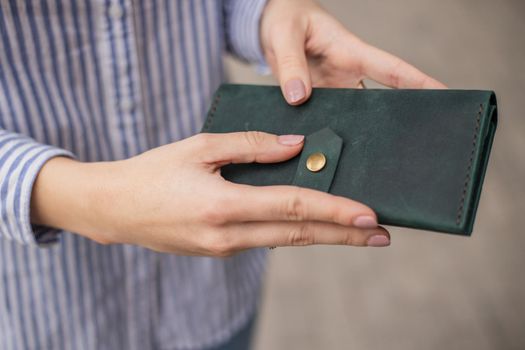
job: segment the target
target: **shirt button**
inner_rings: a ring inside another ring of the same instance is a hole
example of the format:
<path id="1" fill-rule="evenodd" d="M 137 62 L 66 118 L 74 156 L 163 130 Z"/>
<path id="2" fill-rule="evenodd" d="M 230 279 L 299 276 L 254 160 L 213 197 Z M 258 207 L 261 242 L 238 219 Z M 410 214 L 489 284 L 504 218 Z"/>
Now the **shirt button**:
<path id="1" fill-rule="evenodd" d="M 108 11 L 111 17 L 115 18 L 116 19 L 120 19 L 123 15 L 123 9 L 121 5 L 117 4 L 113 3 L 115 4 L 111 4 Z"/>

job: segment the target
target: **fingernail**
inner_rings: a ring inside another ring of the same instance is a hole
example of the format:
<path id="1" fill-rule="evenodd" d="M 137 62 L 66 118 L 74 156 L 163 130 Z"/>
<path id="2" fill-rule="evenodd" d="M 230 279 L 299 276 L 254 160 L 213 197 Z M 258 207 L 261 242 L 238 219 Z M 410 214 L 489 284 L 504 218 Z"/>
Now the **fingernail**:
<path id="1" fill-rule="evenodd" d="M 378 226 L 377 220 L 374 217 L 370 216 L 360 216 L 355 219 L 354 218 L 353 224 L 355 227 L 364 229 L 375 228 Z"/>
<path id="2" fill-rule="evenodd" d="M 294 146 L 299 144 L 303 142 L 304 138 L 304 135 L 281 135 L 279 136 L 278 137 L 278 143 L 288 146 Z"/>
<path id="3" fill-rule="evenodd" d="M 284 87 L 286 98 L 289 103 L 295 103 L 305 98 L 306 94 L 306 91 L 304 83 L 299 79 L 293 79 L 287 82 L 286 82 Z"/>
<path id="4" fill-rule="evenodd" d="M 390 240 L 387 236 L 381 235 L 375 235 L 371 237 L 370 237 L 367 242 L 367 246 L 376 247 L 380 247 L 389 246 L 390 244 Z"/>

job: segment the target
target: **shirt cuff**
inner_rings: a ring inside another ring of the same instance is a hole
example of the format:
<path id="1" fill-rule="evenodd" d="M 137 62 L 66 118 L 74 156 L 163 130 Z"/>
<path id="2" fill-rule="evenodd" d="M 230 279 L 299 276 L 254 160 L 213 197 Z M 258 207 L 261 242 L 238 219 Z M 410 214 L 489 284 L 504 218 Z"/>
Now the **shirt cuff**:
<path id="1" fill-rule="evenodd" d="M 23 244 L 48 244 L 57 241 L 60 230 L 39 226 L 32 225 L 30 218 L 30 206 L 33 184 L 42 166 L 53 157 L 62 156 L 75 158 L 71 152 L 51 146 L 39 143 L 27 136 L 0 130 L 0 238 L 11 240 Z"/>
<path id="2" fill-rule="evenodd" d="M 263 10 L 268 0 L 226 0 L 224 3 L 226 39 L 227 49 L 233 54 L 243 60 L 248 62 L 257 64 L 260 68 L 267 66 L 265 58 L 262 49 L 260 38 L 260 22 Z"/>

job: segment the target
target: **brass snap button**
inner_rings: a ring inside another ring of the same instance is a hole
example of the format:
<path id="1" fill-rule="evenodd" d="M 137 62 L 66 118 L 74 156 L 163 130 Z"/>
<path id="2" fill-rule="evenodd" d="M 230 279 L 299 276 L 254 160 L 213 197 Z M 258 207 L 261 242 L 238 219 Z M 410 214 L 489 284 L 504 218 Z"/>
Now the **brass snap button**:
<path id="1" fill-rule="evenodd" d="M 324 154 L 320 152 L 316 152 L 312 154 L 307 158 L 306 165 L 307 169 L 311 171 L 312 172 L 317 172 L 323 169 L 326 164 L 326 158 Z"/>

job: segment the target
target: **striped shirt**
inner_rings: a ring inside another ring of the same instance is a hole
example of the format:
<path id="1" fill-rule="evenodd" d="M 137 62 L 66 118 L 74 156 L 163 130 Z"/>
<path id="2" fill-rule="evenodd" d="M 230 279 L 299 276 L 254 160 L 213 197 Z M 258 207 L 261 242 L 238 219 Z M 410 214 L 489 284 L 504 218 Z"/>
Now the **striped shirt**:
<path id="1" fill-rule="evenodd" d="M 244 325 L 254 315 L 266 256 L 264 250 L 253 250 L 228 259 L 220 259 L 159 254 L 139 247 L 123 245 L 103 246 L 75 234 L 31 225 L 29 207 L 32 185 L 39 170 L 46 161 L 55 156 L 70 156 L 82 161 L 116 160 L 130 157 L 149 149 L 187 137 L 199 131 L 212 93 L 223 79 L 222 55 L 227 50 L 247 61 L 263 63 L 257 25 L 266 0 L 0 0 L 0 349 L 201 349 L 221 343 Z"/>

